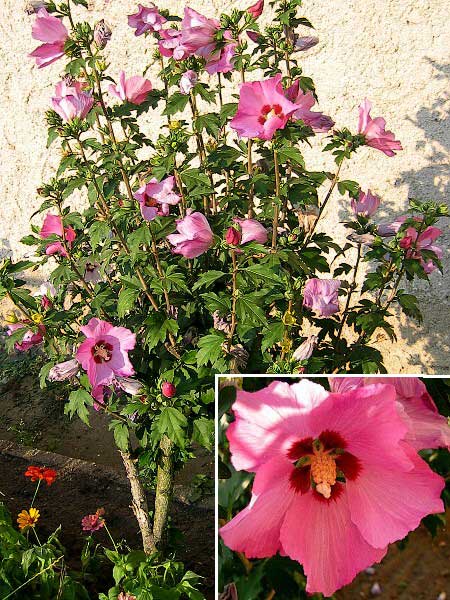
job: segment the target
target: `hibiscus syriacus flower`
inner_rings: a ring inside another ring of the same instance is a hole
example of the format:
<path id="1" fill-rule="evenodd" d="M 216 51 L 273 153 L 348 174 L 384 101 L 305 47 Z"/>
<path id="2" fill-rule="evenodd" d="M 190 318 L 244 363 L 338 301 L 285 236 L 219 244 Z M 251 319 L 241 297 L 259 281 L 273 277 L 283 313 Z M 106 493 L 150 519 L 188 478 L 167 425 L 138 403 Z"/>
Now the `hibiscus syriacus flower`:
<path id="1" fill-rule="evenodd" d="M 57 472 L 52 469 L 44 467 L 33 466 L 29 466 L 24 474 L 26 477 L 30 478 L 32 482 L 41 481 L 45 481 L 49 487 L 54 482 L 57 476 Z"/>
<path id="2" fill-rule="evenodd" d="M 68 226 L 63 229 L 62 220 L 60 216 L 48 213 L 45 218 L 40 232 L 40 236 L 43 240 L 53 235 L 63 238 L 63 230 L 66 243 L 69 248 L 76 237 L 76 234 L 72 227 Z M 57 254 L 66 257 L 67 253 L 62 243 L 58 241 L 50 243 L 46 247 L 46 255 L 52 255 Z"/>
<path id="3" fill-rule="evenodd" d="M 283 129 L 292 115 L 298 110 L 298 106 L 286 98 L 281 81 L 281 73 L 266 80 L 241 84 L 238 108 L 237 112 L 229 125 L 238 132 L 239 136 L 264 140 L 271 140 L 278 129 Z"/>
<path id="4" fill-rule="evenodd" d="M 378 383 L 388 384 L 394 386 L 397 396 L 398 410 L 408 428 L 408 432 L 405 439 L 417 450 L 445 447 L 450 448 L 450 428 L 445 417 L 440 414 L 424 383 L 415 377 L 331 377 L 329 381 L 331 390 L 335 392 L 346 392 L 362 386 Z"/>
<path id="5" fill-rule="evenodd" d="M 380 197 L 374 194 L 369 189 L 366 193 L 361 190 L 360 189 L 357 201 L 354 199 L 351 200 L 351 207 L 354 214 L 358 216 L 359 215 L 366 217 L 372 216 L 377 210 L 379 206 L 381 201 Z"/>
<path id="6" fill-rule="evenodd" d="M 328 132 L 335 124 L 333 120 L 328 116 L 320 112 L 315 112 L 310 110 L 315 103 L 315 99 L 312 93 L 310 92 L 305 93 L 301 90 L 299 81 L 296 81 L 293 85 L 286 90 L 286 97 L 292 102 L 297 105 L 297 109 L 292 116 L 293 119 L 301 120 L 307 125 L 311 127 L 316 133 L 324 132 Z"/>
<path id="7" fill-rule="evenodd" d="M 396 140 L 393 132 L 385 130 L 386 124 L 385 118 L 379 117 L 373 118 L 369 115 L 373 104 L 366 98 L 359 109 L 359 133 L 365 136 L 365 144 L 379 150 L 389 156 L 394 156 L 397 151 L 403 149 L 400 141 Z"/>
<path id="8" fill-rule="evenodd" d="M 67 29 L 60 18 L 50 15 L 44 7 L 37 11 L 37 17 L 32 29 L 32 37 L 37 40 L 44 42 L 32 52 L 29 56 L 35 58 L 38 68 L 42 68 L 51 64 L 63 56 L 64 56 L 64 44 L 68 37 L 68 33 Z"/>
<path id="9" fill-rule="evenodd" d="M 437 259 L 442 259 L 442 248 L 434 245 L 434 241 L 442 234 L 442 230 L 434 226 L 430 226 L 420 233 L 413 227 L 408 227 L 404 233 L 404 235 L 399 244 L 403 249 L 407 250 L 406 254 L 407 258 L 418 259 L 424 270 L 428 274 L 434 271 L 437 267 L 431 258 L 424 259 L 421 251 L 424 250 L 432 251 L 436 255 Z"/>
<path id="10" fill-rule="evenodd" d="M 157 215 L 167 216 L 169 213 L 169 206 L 178 204 L 180 200 L 180 196 L 174 192 L 175 180 L 174 176 L 170 176 L 159 182 L 156 178 L 152 178 L 149 182 L 145 184 L 134 193 L 134 198 L 138 200 L 143 218 L 148 221 L 155 219 Z"/>
<path id="11" fill-rule="evenodd" d="M 329 316 L 339 311 L 338 291 L 341 284 L 340 280 L 330 279 L 324 280 L 317 278 L 308 279 L 305 285 L 304 292 L 303 306 L 307 307 L 316 312 L 320 316 Z"/>
<path id="12" fill-rule="evenodd" d="M 94 99 L 91 92 L 85 90 L 85 84 L 75 81 L 68 83 L 63 79 L 55 87 L 55 94 L 52 98 L 52 106 L 55 111 L 61 117 L 64 122 L 69 122 L 76 118 L 84 119 L 92 108 L 94 103 Z"/>
<path id="13" fill-rule="evenodd" d="M 254 219 L 241 219 L 236 217 L 233 220 L 236 225 L 227 229 L 226 238 L 227 243 L 236 246 L 250 242 L 255 241 L 261 244 L 265 244 L 267 242 L 268 232 L 260 222 Z"/>
<path id="14" fill-rule="evenodd" d="M 163 25 L 167 20 L 165 17 L 160 14 L 157 7 L 152 2 L 148 8 L 138 3 L 138 12 L 128 16 L 128 25 L 136 30 L 135 32 L 135 36 L 139 36 L 147 32 L 151 33 L 161 30 Z"/>
<path id="15" fill-rule="evenodd" d="M 147 98 L 149 93 L 152 89 L 152 85 L 150 81 L 140 76 L 133 76 L 127 79 L 124 71 L 121 71 L 119 77 L 119 83 L 116 85 L 111 84 L 108 89 L 111 94 L 123 101 L 127 100 L 129 102 L 136 105 L 142 104 Z"/>
<path id="16" fill-rule="evenodd" d="M 107 385 L 112 383 L 115 375 L 128 376 L 135 374 L 128 357 L 128 352 L 134 349 L 136 341 L 136 335 L 124 327 L 116 327 L 102 319 L 91 318 L 88 324 L 80 328 L 81 332 L 88 338 L 79 346 L 76 355 L 77 360 L 87 372 L 90 383 L 94 387 L 102 384 Z"/>
<path id="17" fill-rule="evenodd" d="M 226 545 L 250 558 L 269 557 L 279 552 L 301 562 L 307 577 L 307 593 L 321 592 L 327 597 L 351 581 L 357 573 L 383 558 L 389 544 L 405 537 L 427 514 L 443 512 L 444 507 L 440 497 L 445 481 L 432 471 L 406 440 L 408 430 L 397 404 L 395 387 L 376 383 L 344 393 L 328 393 L 322 386 L 304 380 L 293 385 L 276 381 L 257 393 L 238 391 L 236 401 L 232 408 L 236 420 L 226 430 L 234 468 L 256 472 L 250 504 L 219 531 Z"/>
<path id="18" fill-rule="evenodd" d="M 196 72 L 192 70 L 187 70 L 181 77 L 179 87 L 181 93 L 185 95 L 189 95 L 191 91 L 196 85 L 198 80 L 198 76 Z"/>
<path id="19" fill-rule="evenodd" d="M 186 258 L 196 258 L 208 250 L 213 245 L 213 233 L 205 216 L 197 211 L 186 215 L 183 219 L 177 220 L 177 234 L 171 234 L 167 236 L 167 240 L 175 247 L 171 250 L 176 254 L 180 254 Z"/>
<path id="20" fill-rule="evenodd" d="M 15 349 L 21 352 L 25 352 L 29 350 L 29 349 L 42 343 L 43 341 L 46 329 L 43 324 L 38 325 L 36 333 L 32 330 L 27 329 L 28 324 L 20 322 L 15 323 L 8 323 L 7 327 L 8 327 L 7 335 L 10 336 L 17 330 L 22 329 L 24 330 L 24 334 L 21 341 L 15 343 Z"/>
<path id="21" fill-rule="evenodd" d="M 169 29 L 167 30 L 162 30 L 160 33 L 161 38 L 158 42 L 159 51 L 161 55 L 169 58 L 173 58 L 178 61 L 187 58 L 190 54 L 189 48 L 183 44 L 182 31 L 174 29 Z"/>

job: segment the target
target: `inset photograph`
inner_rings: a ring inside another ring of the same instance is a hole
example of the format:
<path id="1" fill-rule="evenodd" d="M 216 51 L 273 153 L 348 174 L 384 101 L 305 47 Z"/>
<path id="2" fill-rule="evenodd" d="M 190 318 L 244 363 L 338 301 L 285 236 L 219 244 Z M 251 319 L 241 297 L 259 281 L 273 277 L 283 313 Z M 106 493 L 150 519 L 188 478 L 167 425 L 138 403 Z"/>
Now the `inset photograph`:
<path id="1" fill-rule="evenodd" d="M 219 415 L 218 438 L 218 529 L 219 537 L 218 588 L 220 600 L 324 599 L 348 600 L 377 597 L 389 599 L 445 600 L 450 589 L 450 532 L 447 527 L 450 469 L 450 426 L 450 381 L 442 378 L 394 377 L 245 377 L 218 377 Z"/>

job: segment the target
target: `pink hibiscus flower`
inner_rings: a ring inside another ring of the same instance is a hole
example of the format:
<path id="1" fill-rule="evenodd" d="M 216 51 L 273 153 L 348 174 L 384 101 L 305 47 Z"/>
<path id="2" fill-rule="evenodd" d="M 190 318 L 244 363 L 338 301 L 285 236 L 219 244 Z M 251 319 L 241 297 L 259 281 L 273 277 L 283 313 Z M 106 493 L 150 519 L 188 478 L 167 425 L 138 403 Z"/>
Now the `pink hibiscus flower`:
<path id="1" fill-rule="evenodd" d="M 55 87 L 55 94 L 52 98 L 52 107 L 57 112 L 64 122 L 70 122 L 75 118 L 84 119 L 92 108 L 94 103 L 94 99 L 91 92 L 85 90 L 85 84 L 78 81 L 67 82 L 66 80 L 61 80 Z"/>
<path id="2" fill-rule="evenodd" d="M 254 219 L 243 219 L 236 217 L 233 220 L 237 225 L 240 236 L 239 243 L 241 244 L 245 244 L 252 241 L 255 241 L 261 244 L 266 244 L 268 237 L 268 233 L 264 226 L 258 221 Z"/>
<path id="3" fill-rule="evenodd" d="M 105 321 L 95 318 L 91 318 L 88 324 L 80 328 L 87 339 L 79 346 L 75 357 L 87 372 L 90 383 L 94 387 L 102 384 L 107 385 L 112 383 L 115 375 L 128 376 L 135 374 L 128 357 L 128 352 L 134 349 L 136 341 L 136 335 L 124 327 L 116 327 Z"/>
<path id="4" fill-rule="evenodd" d="M 240 137 L 255 138 L 263 140 L 271 140 L 278 129 L 283 129 L 291 116 L 298 110 L 298 106 L 286 98 L 281 84 L 281 73 L 266 80 L 241 84 L 238 109 L 236 114 L 230 123 L 231 127 L 237 131 Z"/>
<path id="5" fill-rule="evenodd" d="M 33 51 L 29 56 L 35 58 L 38 68 L 42 68 L 51 64 L 63 56 L 64 56 L 64 44 L 68 37 L 68 31 L 61 19 L 49 14 L 45 8 L 41 8 L 37 13 L 37 17 L 32 29 L 32 37 L 37 40 L 44 42 Z"/>
<path id="6" fill-rule="evenodd" d="M 209 74 L 222 73 L 228 73 L 234 69 L 234 62 L 235 50 L 238 44 L 234 41 L 230 41 L 220 49 L 215 51 L 208 56 L 205 68 Z M 231 33 L 226 31 L 224 34 L 224 40 L 232 40 Z"/>
<path id="7" fill-rule="evenodd" d="M 189 49 L 190 53 L 206 58 L 215 51 L 217 45 L 215 37 L 220 27 L 220 22 L 215 19 L 210 19 L 199 13 L 193 9 L 185 6 L 183 19 L 181 25 L 183 45 Z"/>
<path id="8" fill-rule="evenodd" d="M 389 156 L 394 156 L 396 152 L 403 149 L 400 141 L 396 140 L 393 132 L 385 130 L 386 124 L 385 119 L 381 117 L 371 118 L 370 113 L 373 104 L 366 98 L 359 109 L 359 133 L 364 135 L 367 145 L 377 149 Z"/>
<path id="9" fill-rule="evenodd" d="M 377 210 L 379 206 L 381 201 L 380 197 L 374 194 L 369 189 L 366 193 L 360 190 L 358 200 L 352 199 L 351 202 L 351 207 L 354 214 L 358 216 L 359 215 L 366 217 L 372 216 Z"/>
<path id="10" fill-rule="evenodd" d="M 304 292 L 303 306 L 307 307 L 316 312 L 321 316 L 329 316 L 339 311 L 338 291 L 341 284 L 340 280 L 331 279 L 325 280 L 317 278 L 308 279 L 305 285 Z"/>
<path id="11" fill-rule="evenodd" d="M 342 393 L 329 393 L 319 385 L 304 380 L 292 385 L 276 382 L 255 393 L 239 391 L 233 409 L 235 420 L 227 431 L 234 468 L 256 472 L 250 505 L 219 530 L 223 540 L 232 550 L 242 552 L 249 558 L 269 557 L 277 553 L 289 556 L 302 564 L 307 578 L 308 593 L 322 592 L 327 597 L 351 581 L 357 573 L 383 558 L 389 544 L 401 539 L 420 524 L 421 519 L 429 514 L 443 512 L 443 503 L 440 497 L 445 481 L 428 467 L 405 440 L 407 429 L 397 409 L 395 389 L 389 385 L 373 385 Z"/>
<path id="12" fill-rule="evenodd" d="M 29 324 L 19 322 L 17 323 L 8 323 L 7 327 L 8 327 L 7 335 L 10 336 L 14 332 L 20 329 L 24 329 L 24 334 L 21 342 L 15 342 L 15 349 L 21 352 L 25 352 L 29 350 L 29 349 L 42 343 L 43 341 L 46 330 L 45 325 L 42 324 L 38 325 L 36 332 L 28 329 Z"/>
<path id="13" fill-rule="evenodd" d="M 183 42 L 182 35 L 182 31 L 171 29 L 160 31 L 161 38 L 158 42 L 158 45 L 161 55 L 169 58 L 173 57 L 176 60 L 183 60 L 189 56 L 190 56 L 190 50 Z"/>
<path id="14" fill-rule="evenodd" d="M 212 246 L 214 238 L 213 233 L 205 216 L 197 211 L 186 215 L 183 219 L 177 221 L 177 228 L 178 234 L 171 234 L 167 236 L 167 239 L 174 247 L 172 251 L 176 254 L 180 254 L 186 258 L 196 258 L 208 250 Z"/>
<path id="15" fill-rule="evenodd" d="M 198 81 L 198 74 L 192 70 L 187 70 L 181 77 L 179 87 L 181 93 L 185 95 L 189 95 L 192 89 L 194 88 Z"/>
<path id="16" fill-rule="evenodd" d="M 434 245 L 434 241 L 442 234 L 442 230 L 433 226 L 428 226 L 420 235 L 414 227 L 408 227 L 405 232 L 404 235 L 399 244 L 403 249 L 407 250 L 406 254 L 408 258 L 411 258 L 419 260 L 425 272 L 428 274 L 432 273 L 437 267 L 431 258 L 427 259 L 424 259 L 421 251 L 424 250 L 432 251 L 438 259 L 442 258 L 443 253 L 441 248 Z"/>
<path id="17" fill-rule="evenodd" d="M 178 204 L 180 200 L 180 196 L 173 191 L 175 183 L 175 176 L 170 176 L 159 182 L 156 178 L 152 178 L 147 184 L 145 184 L 134 193 L 134 198 L 138 200 L 143 218 L 148 221 L 155 219 L 159 215 L 167 216 L 169 213 L 169 206 Z"/>
<path id="18" fill-rule="evenodd" d="M 149 93 L 152 89 L 152 85 L 150 81 L 140 76 L 133 76 L 127 79 L 124 71 L 121 71 L 119 77 L 119 83 L 116 85 L 111 84 L 108 89 L 111 94 L 123 101 L 127 100 L 129 102 L 136 105 L 142 104 L 147 98 Z"/>
<path id="19" fill-rule="evenodd" d="M 264 0 L 258 0 L 257 2 L 248 8 L 247 7 L 247 12 L 255 19 L 259 18 L 262 14 L 264 10 Z"/>
<path id="20" fill-rule="evenodd" d="M 165 17 L 160 14 L 157 7 L 152 2 L 148 8 L 138 3 L 138 12 L 128 16 L 128 25 L 131 27 L 136 29 L 135 36 L 139 36 L 147 32 L 153 33 L 153 32 L 161 30 L 163 25 L 167 20 Z"/>
<path id="21" fill-rule="evenodd" d="M 330 117 L 325 115 L 321 112 L 315 112 L 310 110 L 315 103 L 315 99 L 311 91 L 305 94 L 300 87 L 299 81 L 296 81 L 293 85 L 286 90 L 286 98 L 297 105 L 297 109 L 293 116 L 294 119 L 302 120 L 307 125 L 311 127 L 316 132 L 327 132 L 333 127 L 335 123 Z"/>
<path id="22" fill-rule="evenodd" d="M 330 377 L 329 381 L 331 390 L 335 392 L 344 392 L 375 383 L 382 383 L 394 386 L 397 395 L 398 411 L 409 429 L 405 439 L 417 450 L 445 447 L 450 448 L 450 428 L 445 417 L 440 414 L 424 383 L 415 377 Z"/>
<path id="23" fill-rule="evenodd" d="M 63 237 L 63 230 L 66 244 L 70 247 L 76 236 L 74 229 L 70 226 L 65 227 L 63 228 L 61 216 L 48 213 L 45 218 L 40 233 L 40 238 L 45 239 L 52 235 L 56 235 L 61 238 Z M 59 254 L 61 256 L 66 257 L 67 253 L 62 243 L 58 241 L 50 243 L 46 247 L 46 254 L 49 255 Z"/>

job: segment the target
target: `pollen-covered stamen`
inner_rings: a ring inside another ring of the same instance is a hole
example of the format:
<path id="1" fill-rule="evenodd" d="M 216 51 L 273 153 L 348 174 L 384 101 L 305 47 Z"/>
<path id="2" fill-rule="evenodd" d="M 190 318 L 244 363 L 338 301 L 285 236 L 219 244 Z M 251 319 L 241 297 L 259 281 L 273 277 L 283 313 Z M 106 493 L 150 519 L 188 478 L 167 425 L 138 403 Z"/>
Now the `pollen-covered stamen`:
<path id="1" fill-rule="evenodd" d="M 146 207 L 154 207 L 158 206 L 158 203 L 156 199 L 152 197 L 146 197 L 144 203 Z"/>
<path id="2" fill-rule="evenodd" d="M 276 104 L 274 105 L 264 105 L 261 109 L 261 114 L 258 120 L 260 124 L 264 124 L 266 121 L 275 116 L 280 118 L 284 118 L 283 110 L 280 104 Z"/>
<path id="3" fill-rule="evenodd" d="M 96 363 L 101 363 L 108 362 L 111 360 L 113 348 L 112 345 L 104 341 L 98 341 L 92 348 L 92 354 L 93 358 Z"/>
<path id="4" fill-rule="evenodd" d="M 313 448 L 313 454 L 310 458 L 311 464 L 311 477 L 315 485 L 315 490 L 327 499 L 331 498 L 332 486 L 336 483 L 337 473 L 336 463 L 334 456 L 321 448 L 317 449 L 316 445 Z"/>

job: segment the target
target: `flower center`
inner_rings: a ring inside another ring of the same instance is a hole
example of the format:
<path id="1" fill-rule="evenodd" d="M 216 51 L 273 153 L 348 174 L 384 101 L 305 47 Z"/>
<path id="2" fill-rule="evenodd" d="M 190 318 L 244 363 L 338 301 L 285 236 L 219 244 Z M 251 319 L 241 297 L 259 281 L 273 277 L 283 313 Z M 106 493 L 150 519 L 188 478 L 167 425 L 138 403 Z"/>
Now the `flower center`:
<path id="1" fill-rule="evenodd" d="M 152 197 L 146 197 L 144 203 L 146 207 L 154 207 L 158 206 L 158 203 L 156 199 Z"/>
<path id="2" fill-rule="evenodd" d="M 282 108 L 278 103 L 274 105 L 265 105 L 262 107 L 260 116 L 258 120 L 261 125 L 265 124 L 267 120 L 272 119 L 270 118 L 276 117 L 283 118 L 284 116 Z"/>
<path id="3" fill-rule="evenodd" d="M 314 454 L 310 457 L 311 473 L 311 477 L 315 485 L 315 490 L 327 499 L 331 497 L 332 486 L 336 483 L 337 471 L 336 464 L 334 456 L 321 449 L 317 450 L 313 447 Z"/>
<path id="4" fill-rule="evenodd" d="M 296 492 L 304 494 L 312 490 L 316 497 L 327 500 L 336 499 L 343 490 L 343 484 L 348 480 L 354 480 L 359 476 L 362 467 L 358 458 L 346 450 L 347 442 L 336 432 L 325 430 L 316 439 L 306 438 L 294 443 L 289 450 L 287 455 L 289 459 L 293 461 L 293 470 L 290 477 L 291 485 Z"/>
<path id="5" fill-rule="evenodd" d="M 102 363 L 107 362 L 111 360 L 113 348 L 112 345 L 104 341 L 99 341 L 93 346 L 92 350 L 92 354 L 93 358 L 96 363 Z"/>

